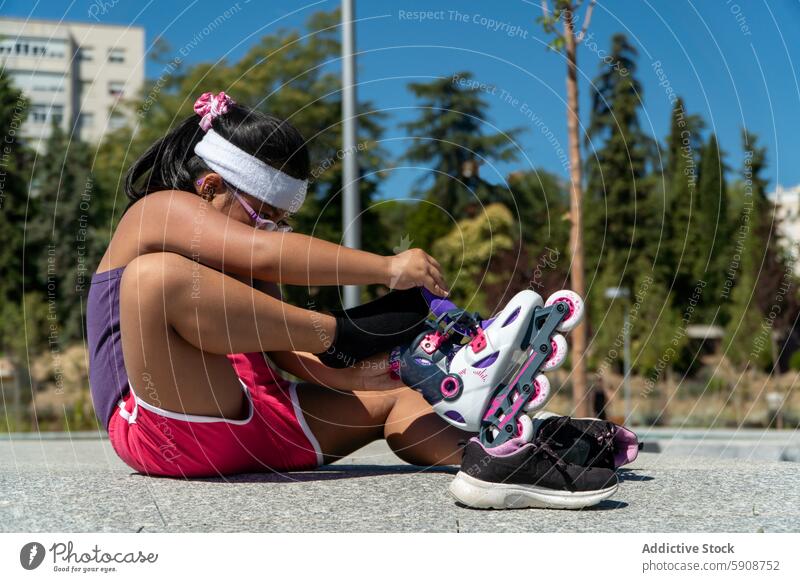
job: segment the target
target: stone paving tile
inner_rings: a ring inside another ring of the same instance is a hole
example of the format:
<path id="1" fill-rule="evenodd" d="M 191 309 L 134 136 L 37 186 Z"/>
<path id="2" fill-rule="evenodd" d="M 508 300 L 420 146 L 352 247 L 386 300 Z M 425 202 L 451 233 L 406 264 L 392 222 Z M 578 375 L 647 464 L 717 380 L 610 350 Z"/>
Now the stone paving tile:
<path id="1" fill-rule="evenodd" d="M 621 485 L 616 495 L 596 508 L 580 511 L 525 510 L 503 511 L 478 511 L 458 506 L 446 491 L 455 469 L 426 469 L 402 464 L 381 441 L 372 444 L 339 463 L 306 473 L 242 475 L 226 479 L 178 480 L 138 476 L 117 459 L 105 440 L 0 441 L 0 531 L 111 531 L 127 532 L 260 531 L 270 532 L 327 531 L 368 532 L 388 531 L 611 532 L 775 532 L 800 531 L 800 472 L 796 463 L 673 456 L 643 453 L 634 465 L 621 472 Z"/>

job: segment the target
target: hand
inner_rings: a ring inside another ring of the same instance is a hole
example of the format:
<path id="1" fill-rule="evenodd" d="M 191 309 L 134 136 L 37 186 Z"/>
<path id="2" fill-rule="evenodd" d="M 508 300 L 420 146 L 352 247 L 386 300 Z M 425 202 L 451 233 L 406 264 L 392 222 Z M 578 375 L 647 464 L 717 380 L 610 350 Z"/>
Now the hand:
<path id="1" fill-rule="evenodd" d="M 391 372 L 388 355 L 384 353 L 358 362 L 353 367 L 339 370 L 347 375 L 343 382 L 348 390 L 377 391 L 382 391 L 396 389 L 404 386 L 403 382 Z"/>
<path id="2" fill-rule="evenodd" d="M 417 286 L 423 286 L 435 295 L 443 297 L 448 295 L 449 291 L 444 282 L 439 263 L 421 249 L 411 249 L 388 258 L 388 287 L 401 290 Z"/>

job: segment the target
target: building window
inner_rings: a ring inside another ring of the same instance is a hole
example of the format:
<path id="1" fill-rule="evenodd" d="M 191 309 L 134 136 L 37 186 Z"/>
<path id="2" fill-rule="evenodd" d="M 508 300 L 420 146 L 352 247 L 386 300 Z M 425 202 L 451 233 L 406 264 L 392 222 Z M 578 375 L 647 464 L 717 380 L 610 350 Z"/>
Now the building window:
<path id="1" fill-rule="evenodd" d="M 124 92 L 125 83 L 118 81 L 110 81 L 108 84 L 108 90 L 110 95 L 117 97 L 121 97 Z"/>
<path id="2" fill-rule="evenodd" d="M 27 37 L 18 37 L 16 38 L 5 38 L 0 41 L 0 55 L 27 56 L 31 56 L 37 58 L 64 58 L 66 53 L 67 45 L 66 40 L 62 39 Z"/>
<path id="3" fill-rule="evenodd" d="M 125 126 L 127 121 L 126 117 L 122 114 L 116 112 L 112 112 L 108 122 L 108 126 L 110 130 L 116 130 L 121 128 Z"/>
<path id="4" fill-rule="evenodd" d="M 80 61 L 89 62 L 94 60 L 94 51 L 93 47 L 89 46 L 83 46 L 78 49 L 78 57 Z"/>
<path id="5" fill-rule="evenodd" d="M 125 63 L 125 50 L 121 48 L 113 48 L 109 50 L 108 61 L 111 63 Z"/>
<path id="6" fill-rule="evenodd" d="M 85 129 L 93 127 L 94 123 L 94 114 L 90 112 L 81 112 L 78 116 L 78 127 L 81 129 Z"/>
<path id="7" fill-rule="evenodd" d="M 50 115 L 52 122 L 58 125 L 62 124 L 64 116 L 64 107 L 61 105 L 52 105 L 50 108 Z"/>
<path id="8" fill-rule="evenodd" d="M 32 123 L 42 123 L 46 122 L 47 118 L 47 113 L 48 109 L 47 105 L 37 104 L 32 104 L 30 110 L 30 119 Z"/>
<path id="9" fill-rule="evenodd" d="M 63 74 L 43 71 L 19 70 L 11 70 L 7 72 L 11 78 L 15 86 L 24 93 L 36 92 L 43 93 L 61 93 L 65 91 L 64 87 L 65 79 Z"/>
<path id="10" fill-rule="evenodd" d="M 35 104 L 35 103 L 31 105 L 30 114 L 30 119 L 32 123 L 40 124 L 54 122 L 59 125 L 63 122 L 64 116 L 64 105 L 59 105 Z"/>

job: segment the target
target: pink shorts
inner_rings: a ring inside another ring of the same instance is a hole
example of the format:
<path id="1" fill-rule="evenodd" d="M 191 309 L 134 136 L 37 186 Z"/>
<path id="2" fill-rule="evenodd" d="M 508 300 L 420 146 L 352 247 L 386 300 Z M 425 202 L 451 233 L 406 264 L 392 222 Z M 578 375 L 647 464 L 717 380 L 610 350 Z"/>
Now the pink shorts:
<path id="1" fill-rule="evenodd" d="M 222 418 L 190 415 L 163 410 L 145 402 L 136 396 L 132 388 L 120 401 L 111 418 L 108 429 L 111 444 L 121 459 L 136 471 L 146 474 L 179 477 L 206 477 L 248 472 L 309 470 L 322 464 L 322 456 L 317 440 L 308 428 L 297 398 L 296 385 L 282 378 L 269 366 L 261 353 L 228 355 L 242 384 L 249 406 L 249 414 L 244 420 L 227 420 Z"/>

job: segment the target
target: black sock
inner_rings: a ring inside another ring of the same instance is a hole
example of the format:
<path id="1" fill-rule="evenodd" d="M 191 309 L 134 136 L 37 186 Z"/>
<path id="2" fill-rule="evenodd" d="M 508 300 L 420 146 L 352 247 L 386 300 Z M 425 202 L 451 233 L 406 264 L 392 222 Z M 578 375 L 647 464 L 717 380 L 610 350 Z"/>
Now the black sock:
<path id="1" fill-rule="evenodd" d="M 418 287 L 401 291 L 392 291 L 373 301 L 345 310 L 338 310 L 332 313 L 336 319 L 336 329 L 333 342 L 328 350 L 317 355 L 325 365 L 334 368 L 342 368 L 352 366 L 357 362 L 378 353 L 388 351 L 397 346 L 409 343 L 424 330 L 426 319 L 429 313 L 428 305 Z"/>

